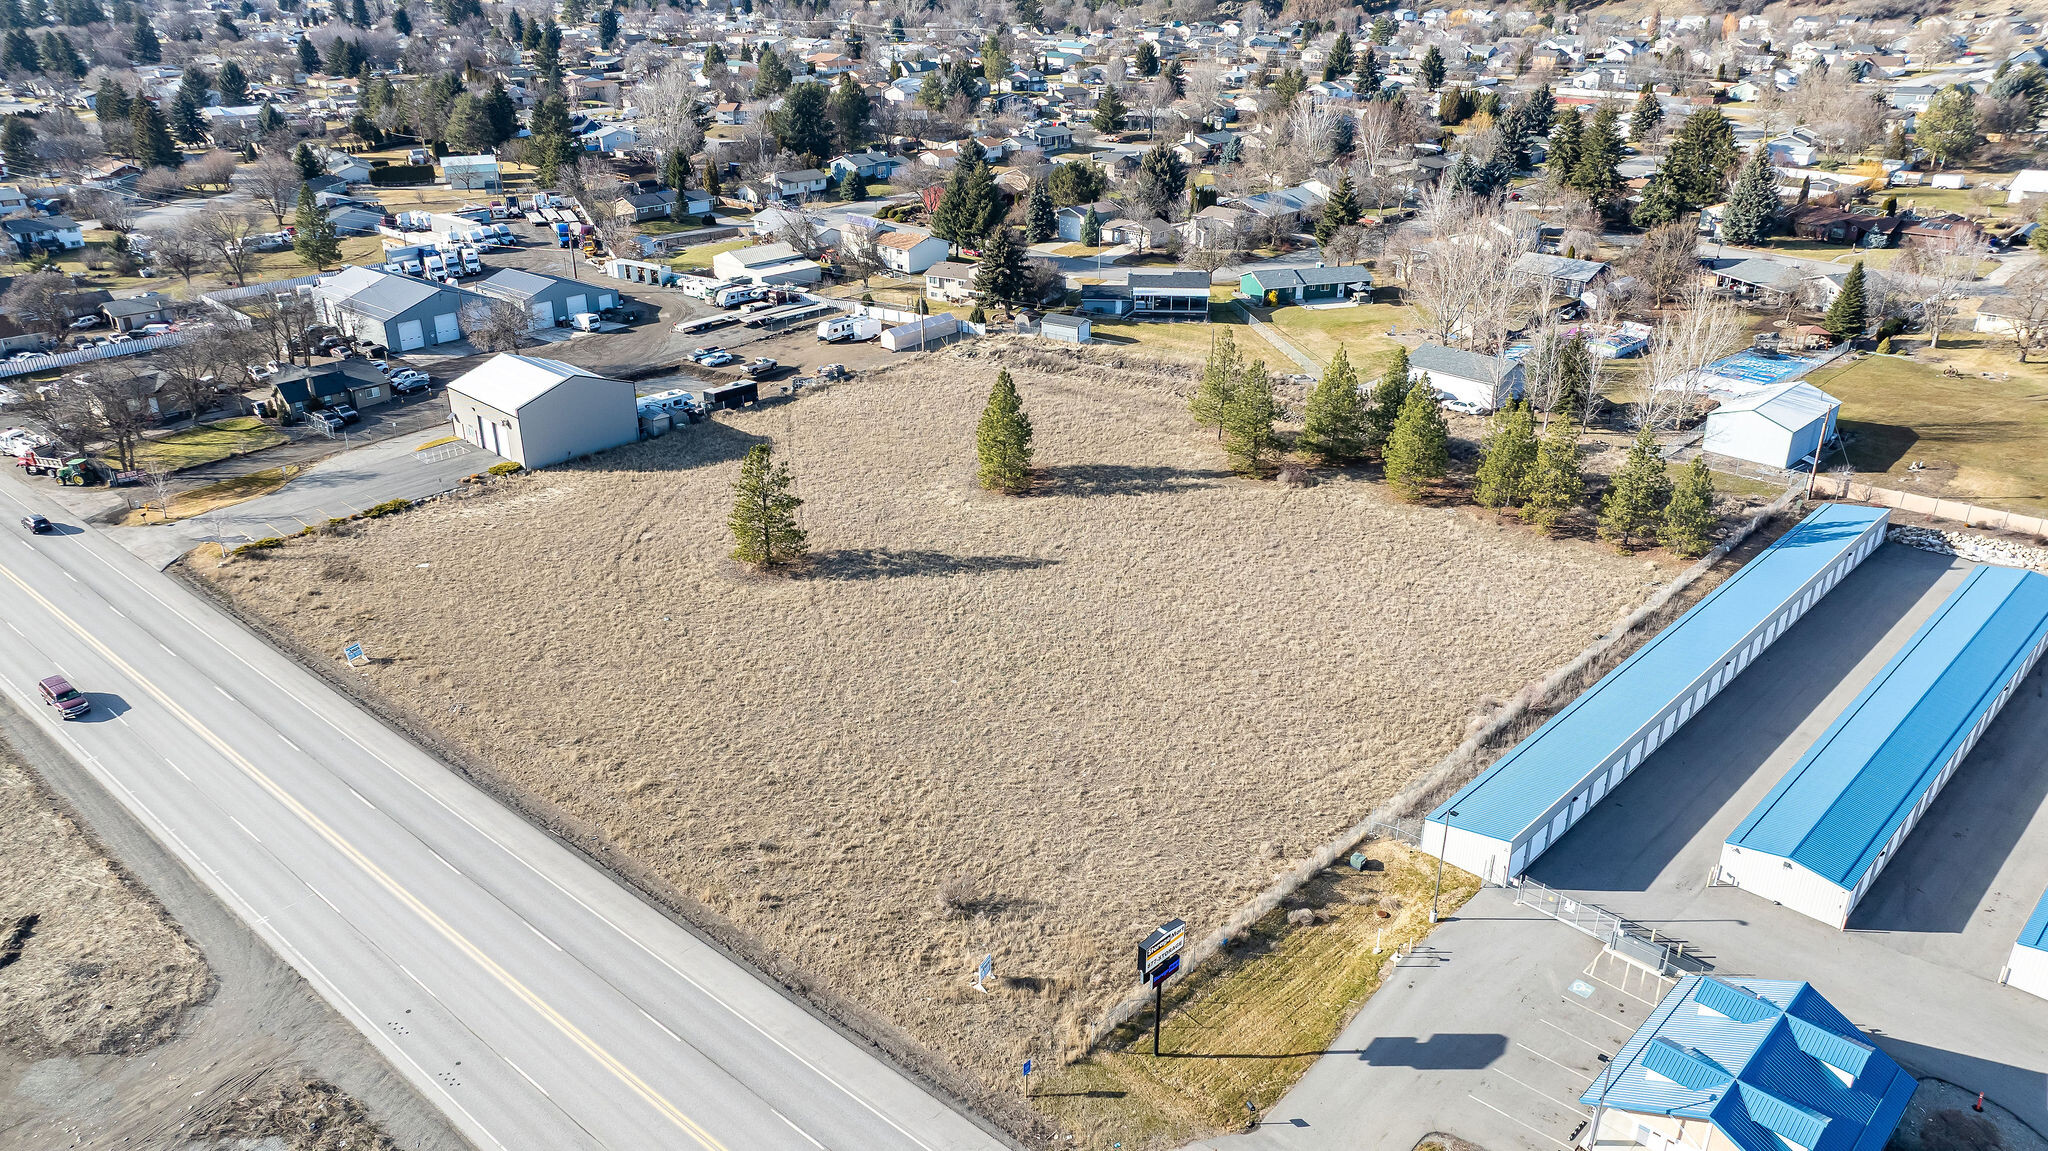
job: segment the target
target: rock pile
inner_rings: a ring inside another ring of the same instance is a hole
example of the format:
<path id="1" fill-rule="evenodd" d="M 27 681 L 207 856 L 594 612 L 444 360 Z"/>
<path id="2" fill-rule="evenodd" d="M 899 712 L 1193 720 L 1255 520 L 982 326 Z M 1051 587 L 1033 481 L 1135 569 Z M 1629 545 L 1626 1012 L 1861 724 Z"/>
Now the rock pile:
<path id="1" fill-rule="evenodd" d="M 1978 562 L 2007 566 L 2048 570 L 2048 549 L 2011 541 L 1978 535 L 1958 530 L 1944 530 L 1915 526 L 1894 526 L 1887 531 L 1887 539 L 1908 546 Z"/>

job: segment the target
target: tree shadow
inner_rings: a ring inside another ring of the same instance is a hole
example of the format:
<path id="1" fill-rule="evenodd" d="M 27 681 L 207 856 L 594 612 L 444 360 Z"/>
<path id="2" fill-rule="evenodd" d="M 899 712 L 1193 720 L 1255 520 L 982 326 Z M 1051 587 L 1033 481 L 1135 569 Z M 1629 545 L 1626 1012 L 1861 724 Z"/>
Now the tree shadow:
<path id="1" fill-rule="evenodd" d="M 1044 494 L 1082 497 L 1119 496 L 1166 493 L 1210 487 L 1229 477 L 1227 471 L 1186 469 L 1167 466 L 1110 464 L 1075 464 L 1050 467 L 1040 470 Z"/>
<path id="2" fill-rule="evenodd" d="M 806 569 L 797 573 L 795 578 L 840 581 L 867 581 L 919 576 L 956 576 L 1034 570 L 1059 564 L 1057 559 L 1026 556 L 957 556 L 939 552 L 882 548 L 853 548 L 811 554 Z"/>
<path id="3" fill-rule="evenodd" d="M 1848 443 L 1859 472 L 1887 472 L 1909 453 L 1921 436 L 1915 428 L 1844 419 L 1838 425 L 1838 430 Z"/>

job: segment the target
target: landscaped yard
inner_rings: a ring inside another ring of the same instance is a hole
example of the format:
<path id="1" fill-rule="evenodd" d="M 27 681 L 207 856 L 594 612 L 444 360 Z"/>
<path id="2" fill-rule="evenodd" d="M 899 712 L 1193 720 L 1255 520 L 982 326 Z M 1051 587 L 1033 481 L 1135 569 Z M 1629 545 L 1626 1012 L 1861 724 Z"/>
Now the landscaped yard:
<path id="1" fill-rule="evenodd" d="M 277 491 L 300 471 L 297 465 L 286 465 L 198 488 L 173 496 L 170 501 L 169 520 L 186 519 Z M 154 494 L 144 493 L 150 504 L 126 514 L 120 522 L 125 525 L 161 522 L 165 518 L 154 504 Z"/>
<path id="2" fill-rule="evenodd" d="M 670 261 L 672 267 L 682 271 L 709 271 L 714 256 L 747 247 L 759 242 L 753 235 L 743 235 L 734 239 L 693 246 L 679 251 Z"/>
<path id="3" fill-rule="evenodd" d="M 181 430 L 160 438 L 148 440 L 137 452 L 139 466 L 150 471 L 176 471 L 281 444 L 289 439 L 284 433 L 254 417 L 234 417 Z"/>
<path id="4" fill-rule="evenodd" d="M 1955 498 L 1987 506 L 2039 513 L 2048 509 L 2048 377 L 2048 367 L 2038 364 L 2020 365 L 2003 338 L 1968 334 L 1944 337 L 1942 348 L 1920 352 L 1914 359 L 1875 355 L 1853 357 L 1811 374 L 1809 382 L 1843 401 L 1840 418 L 1850 460 L 1862 479 L 1903 490 Z M 1958 376 L 1943 375 L 1943 365 L 1955 366 Z M 1915 461 L 1928 465 L 1922 472 L 1908 470 Z"/>
<path id="5" fill-rule="evenodd" d="M 1417 316 L 1413 309 L 1389 304 L 1362 304 L 1355 308 L 1312 309 L 1293 306 L 1271 309 L 1269 320 L 1284 336 L 1320 364 L 1327 365 L 1339 345 L 1343 346 L 1354 366 L 1366 364 L 1375 375 L 1381 360 L 1400 342 L 1387 334 L 1404 320 L 1413 325 Z"/>

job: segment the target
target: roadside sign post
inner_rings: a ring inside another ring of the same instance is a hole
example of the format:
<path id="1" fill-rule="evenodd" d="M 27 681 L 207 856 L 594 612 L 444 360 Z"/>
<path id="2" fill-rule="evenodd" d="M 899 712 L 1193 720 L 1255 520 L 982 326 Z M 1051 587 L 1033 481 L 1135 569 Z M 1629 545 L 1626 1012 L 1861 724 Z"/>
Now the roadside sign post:
<path id="1" fill-rule="evenodd" d="M 1441 881 L 1445 855 L 1447 854 L 1449 845 L 1450 821 L 1459 814 L 1453 809 L 1446 812 L 1444 838 L 1438 856 L 1435 880 L 1429 917 L 1429 921 L 1432 925 L 1438 922 L 1438 903 L 1441 891 Z"/>
<path id="2" fill-rule="evenodd" d="M 1022 1063 L 1022 1074 L 1026 1096 L 1030 1097 L 1029 1076 L 1034 1068 L 1033 1060 L 1027 1059 Z"/>
<path id="3" fill-rule="evenodd" d="M 1152 1054 L 1157 1057 L 1159 1053 L 1164 983 L 1180 970 L 1180 957 L 1185 945 L 1186 927 L 1184 920 L 1176 918 L 1160 926 L 1141 943 L 1138 950 L 1138 965 L 1142 978 L 1153 986 L 1155 999 Z"/>
<path id="4" fill-rule="evenodd" d="M 344 655 L 345 659 L 351 667 L 358 667 L 367 662 L 363 647 L 360 642 L 352 642 L 344 647 Z"/>
<path id="5" fill-rule="evenodd" d="M 975 988 L 986 995 L 987 991 L 985 984 L 992 974 L 993 954 L 987 954 L 980 962 L 974 982 Z M 1026 1073 L 1028 1075 L 1028 1061 Z"/>

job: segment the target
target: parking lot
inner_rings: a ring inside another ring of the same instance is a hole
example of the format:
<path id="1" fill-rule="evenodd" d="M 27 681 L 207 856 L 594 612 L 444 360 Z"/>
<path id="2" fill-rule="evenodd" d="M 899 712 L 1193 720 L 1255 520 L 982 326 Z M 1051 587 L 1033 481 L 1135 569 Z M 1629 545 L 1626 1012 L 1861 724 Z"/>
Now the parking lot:
<path id="1" fill-rule="evenodd" d="M 1531 868 L 1531 878 L 1684 941 L 1719 974 L 1808 980 L 1910 1071 L 1979 1091 L 2037 1129 L 2048 1131 L 2048 1002 L 1997 983 L 2009 949 L 2048 881 L 2048 749 L 2048 671 L 2036 669 L 1991 727 L 1841 932 L 1736 888 L 1710 886 L 1722 841 L 1961 581 L 1969 564 L 1890 543 L 1883 546 Z M 1308 1131 L 1332 1125 L 1346 1132 L 1343 1146 L 1405 1151 L 1430 1131 L 1450 1132 L 1494 1150 L 1562 1151 L 1590 1112 L 1575 1100 L 1669 984 L 1607 955 L 1597 941 L 1518 903 L 1512 890 L 1492 888 L 1472 900 L 1366 1005 L 1333 1047 L 1255 1133 L 1211 1142 L 1215 1148 L 1306 1146 Z"/>

